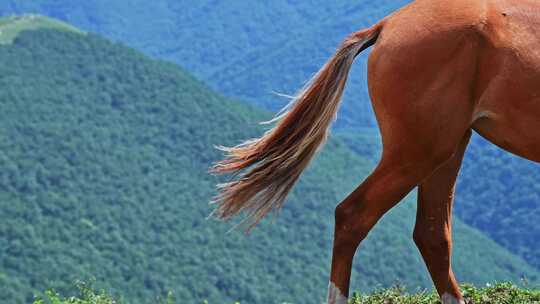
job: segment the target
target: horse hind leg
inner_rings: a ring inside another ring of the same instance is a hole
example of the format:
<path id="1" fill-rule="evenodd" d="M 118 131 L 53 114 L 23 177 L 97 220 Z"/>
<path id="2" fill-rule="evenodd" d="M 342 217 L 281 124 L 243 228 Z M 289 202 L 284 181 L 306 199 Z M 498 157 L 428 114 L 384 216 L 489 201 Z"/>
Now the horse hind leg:
<path id="1" fill-rule="evenodd" d="M 452 206 L 455 184 L 461 165 L 465 150 L 470 138 L 470 130 L 464 137 L 455 155 L 419 185 L 417 217 L 413 237 L 425 262 L 443 304 L 464 304 L 458 285 L 451 267 L 451 253 L 452 245 L 451 228 Z"/>
<path id="2" fill-rule="evenodd" d="M 328 304 L 335 304 L 347 303 L 352 263 L 355 252 L 358 246 L 381 217 L 394 206 L 408 193 L 439 167 L 443 163 L 454 155 L 459 143 L 456 143 L 455 148 L 451 150 L 434 147 L 429 154 L 418 154 L 409 152 L 416 150 L 404 145 L 403 149 L 388 153 L 384 153 L 380 163 L 371 175 L 341 203 L 337 206 L 335 214 L 335 226 L 333 252 L 331 272 L 328 294 Z M 413 145 L 413 141 L 408 141 Z"/>
<path id="3" fill-rule="evenodd" d="M 473 49 L 467 44 L 452 55 L 452 61 L 423 45 L 421 50 L 429 56 L 430 64 L 426 64 L 415 48 L 398 48 L 402 52 L 406 51 L 410 54 L 391 53 L 397 49 L 381 47 L 373 50 L 368 63 L 368 83 L 373 106 L 379 125 L 383 142 L 383 153 L 380 161 L 373 173 L 336 208 L 333 253 L 330 281 L 329 304 L 343 303 L 348 295 L 352 261 L 357 247 L 381 217 L 394 206 L 407 194 L 458 153 L 463 137 L 470 132 L 474 108 L 470 88 L 474 75 L 474 56 L 470 56 Z M 410 56 L 411 60 L 394 61 L 383 59 L 390 56 L 401 56 Z"/>

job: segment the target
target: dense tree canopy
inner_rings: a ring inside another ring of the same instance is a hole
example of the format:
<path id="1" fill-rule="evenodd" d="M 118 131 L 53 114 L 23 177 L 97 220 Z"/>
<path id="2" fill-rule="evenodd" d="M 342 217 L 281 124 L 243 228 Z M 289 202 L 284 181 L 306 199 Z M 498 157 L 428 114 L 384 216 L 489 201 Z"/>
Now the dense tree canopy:
<path id="1" fill-rule="evenodd" d="M 0 298 L 17 303 L 30 302 L 34 293 L 53 287 L 63 292 L 73 287 L 73 280 L 95 277 L 99 285 L 135 303 L 143 303 L 170 290 L 185 303 L 196 303 L 204 298 L 218 304 L 224 301 L 242 300 L 248 303 L 276 303 L 287 300 L 297 303 L 312 303 L 314 298 L 322 299 L 327 278 L 334 207 L 372 168 L 373 161 L 358 156 L 338 140 L 331 140 L 292 194 L 285 208 L 274 223 L 266 222 L 249 236 L 227 231 L 233 224 L 206 220 L 217 180 L 206 173 L 206 168 L 221 155 L 211 147 L 215 144 L 233 144 L 262 132 L 255 122 L 269 118 L 268 114 L 213 93 L 209 88 L 174 65 L 149 59 L 136 51 L 91 34 L 86 35 L 54 30 L 23 31 L 11 44 L 0 46 L 0 184 Z M 401 282 L 412 288 L 430 286 L 430 281 L 410 238 L 415 205 L 408 200 L 382 221 L 363 246 L 355 265 L 353 288 L 361 290 Z M 456 270 L 462 280 L 478 283 L 499 280 L 518 280 L 522 274 L 535 282 L 539 274 L 523 262 L 478 232 L 457 221 Z"/>
<path id="2" fill-rule="evenodd" d="M 30 13 L 39 13 L 64 20 L 85 30 L 98 33 L 123 42 L 153 56 L 175 61 L 225 95 L 239 97 L 243 101 L 276 110 L 289 101 L 271 92 L 294 94 L 331 54 L 341 39 L 351 32 L 371 24 L 411 1 L 405 0 L 356 1 L 343 0 L 333 1 L 320 0 L 304 1 L 222 1 L 204 0 L 196 1 L 182 0 L 126 1 L 120 0 L 76 1 L 40 0 L 27 1 L 5 0 L 0 7 L 0 15 Z M 468 224 L 474 226 L 508 249 L 524 258 L 540 270 L 540 232 L 537 220 L 540 213 L 540 203 L 538 187 L 540 180 L 540 166 L 515 158 L 476 138 L 470 147 L 459 186 L 456 214 Z M 373 142 L 369 137 L 374 133 L 375 121 L 366 88 L 366 50 L 354 65 L 336 126 L 337 132 L 349 138 L 350 146 L 362 156 L 378 154 L 377 150 L 356 138 Z M 373 139 L 378 143 L 377 134 Z"/>

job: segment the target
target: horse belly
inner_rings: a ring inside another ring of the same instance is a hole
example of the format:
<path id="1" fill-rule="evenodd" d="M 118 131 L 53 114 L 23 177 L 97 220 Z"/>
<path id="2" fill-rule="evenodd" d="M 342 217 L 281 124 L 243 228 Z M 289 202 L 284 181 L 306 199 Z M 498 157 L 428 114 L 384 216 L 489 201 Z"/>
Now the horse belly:
<path id="1" fill-rule="evenodd" d="M 477 119 L 473 122 L 473 129 L 485 138 L 502 148 L 517 155 L 533 161 L 540 162 L 540 99 L 530 100 L 511 100 L 500 101 L 501 107 L 495 104 L 491 107 L 484 107 L 476 112 Z M 521 104 L 521 108 L 515 106 Z"/>
<path id="2" fill-rule="evenodd" d="M 528 64 L 519 61 L 515 55 L 507 52 L 506 54 L 499 53 L 499 59 L 484 62 L 485 68 L 479 71 L 479 79 L 488 78 L 489 80 L 485 82 L 480 81 L 476 87 L 478 97 L 475 108 L 473 119 L 473 128 L 481 135 L 495 144 L 515 154 L 534 161 L 540 162 L 540 65 Z M 501 63 L 496 64 L 497 60 Z"/>
<path id="3" fill-rule="evenodd" d="M 497 74 L 482 93 L 475 108 L 472 126 L 478 133 L 493 143 L 510 152 L 533 161 L 540 162 L 540 68 L 535 78 L 531 71 L 525 73 L 520 69 L 506 69 L 504 73 Z"/>
<path id="4" fill-rule="evenodd" d="M 540 4 L 528 1 L 518 2 L 512 0 L 492 1 L 492 5 L 488 13 L 488 19 L 483 31 L 484 42 L 481 46 L 479 58 L 475 92 L 477 103 L 475 110 L 473 128 L 484 137 L 501 147 L 523 157 L 540 162 L 540 34 L 535 30 L 540 24 L 540 16 L 531 15 L 531 11 L 540 10 Z"/>

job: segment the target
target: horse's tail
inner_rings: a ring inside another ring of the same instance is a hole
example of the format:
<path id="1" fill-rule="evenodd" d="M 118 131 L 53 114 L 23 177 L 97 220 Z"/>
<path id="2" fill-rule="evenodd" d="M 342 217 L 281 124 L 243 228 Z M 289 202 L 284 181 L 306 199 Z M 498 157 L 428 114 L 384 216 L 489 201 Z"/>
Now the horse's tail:
<path id="1" fill-rule="evenodd" d="M 362 51 L 375 43 L 382 28 L 382 22 L 369 29 L 356 32 L 347 37 L 334 54 L 291 103 L 287 110 L 275 118 L 277 124 L 260 138 L 248 141 L 235 147 L 221 149 L 227 152 L 228 156 L 210 169 L 214 173 L 237 173 L 243 169 L 252 167 L 237 179 L 218 186 L 220 191 L 214 202 L 219 205 L 214 213 L 218 218 L 227 219 L 243 211 L 247 212 L 249 228 L 253 228 L 269 211 L 280 209 L 286 196 L 323 142 L 326 140 L 329 126 L 335 117 L 350 69 L 355 57 Z"/>

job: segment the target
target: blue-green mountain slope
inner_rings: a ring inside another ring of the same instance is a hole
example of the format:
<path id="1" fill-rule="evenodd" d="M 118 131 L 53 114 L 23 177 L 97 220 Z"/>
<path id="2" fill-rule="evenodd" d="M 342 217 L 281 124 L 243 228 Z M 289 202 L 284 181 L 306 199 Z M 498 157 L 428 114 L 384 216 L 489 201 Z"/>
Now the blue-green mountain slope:
<path id="1" fill-rule="evenodd" d="M 211 147 L 215 144 L 232 144 L 261 133 L 255 122 L 269 118 L 268 114 L 219 95 L 176 66 L 147 58 L 141 53 L 91 34 L 42 29 L 22 32 L 10 43 L 0 47 L 0 165 L 0 297 L 12 303 L 29 303 L 35 293 L 51 286 L 65 293 L 75 280 L 95 277 L 101 286 L 133 303 L 147 303 L 170 290 L 184 303 L 199 303 L 205 298 L 216 304 L 238 300 L 248 303 L 278 303 L 282 301 L 309 303 L 324 296 L 329 264 L 334 207 L 373 167 L 373 162 L 359 157 L 338 140 L 331 140 L 292 194 L 280 217 L 273 223 L 265 223 L 249 236 L 235 232 L 226 234 L 232 224 L 205 220 L 211 209 L 208 205 L 217 181 L 206 173 L 206 167 L 221 156 Z M 353 289 L 360 290 L 401 282 L 412 288 L 430 286 L 429 277 L 410 238 L 415 205 L 410 200 L 386 216 L 362 247 L 355 265 Z M 477 283 L 499 280 L 518 280 L 523 275 L 535 282 L 539 274 L 524 262 L 478 232 L 456 220 L 456 271 L 462 280 Z"/>

